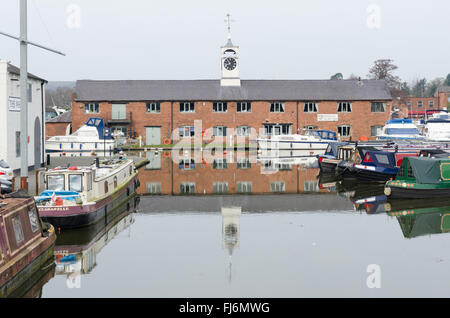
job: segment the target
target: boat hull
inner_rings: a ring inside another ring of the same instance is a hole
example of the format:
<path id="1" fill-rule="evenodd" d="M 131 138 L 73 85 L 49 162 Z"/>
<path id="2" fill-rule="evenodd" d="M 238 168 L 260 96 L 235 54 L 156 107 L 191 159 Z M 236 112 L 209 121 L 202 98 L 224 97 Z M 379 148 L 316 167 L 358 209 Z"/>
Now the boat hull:
<path id="1" fill-rule="evenodd" d="M 334 141 L 329 140 L 325 141 L 298 141 L 272 140 L 258 139 L 258 149 L 267 149 L 290 150 L 309 150 L 320 151 L 322 155 L 327 148 L 329 143 Z"/>
<path id="2" fill-rule="evenodd" d="M 325 159 L 319 160 L 319 165 L 320 171 L 327 173 L 334 173 L 336 172 L 337 164 L 341 160 L 324 158 Z"/>
<path id="3" fill-rule="evenodd" d="M 391 199 L 424 199 L 440 197 L 441 198 L 450 197 L 450 188 L 422 189 L 407 188 L 399 187 L 394 187 L 390 186 L 385 188 L 385 194 Z"/>
<path id="4" fill-rule="evenodd" d="M 108 217 L 108 213 L 114 209 L 117 206 L 131 197 L 136 195 L 136 190 L 139 185 L 138 177 L 136 175 L 117 191 L 105 198 L 92 204 L 85 204 L 74 206 L 51 206 L 53 207 L 38 206 L 39 214 L 43 220 L 53 225 L 58 229 L 76 228 L 90 225 Z"/>

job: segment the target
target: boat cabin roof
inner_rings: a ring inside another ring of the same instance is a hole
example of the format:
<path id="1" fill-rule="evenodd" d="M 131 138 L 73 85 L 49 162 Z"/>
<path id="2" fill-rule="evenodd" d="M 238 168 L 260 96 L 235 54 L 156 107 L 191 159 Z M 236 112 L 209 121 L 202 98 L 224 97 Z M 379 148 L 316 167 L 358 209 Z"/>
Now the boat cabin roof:
<path id="1" fill-rule="evenodd" d="M 450 159 L 446 158 L 411 157 L 405 157 L 395 180 L 408 180 L 423 184 L 433 184 L 450 183 Z"/>
<path id="2" fill-rule="evenodd" d="M 365 154 L 361 163 L 362 165 L 366 165 L 383 167 L 392 168 L 396 166 L 396 164 L 395 153 L 391 152 L 379 151 L 367 151 Z"/>

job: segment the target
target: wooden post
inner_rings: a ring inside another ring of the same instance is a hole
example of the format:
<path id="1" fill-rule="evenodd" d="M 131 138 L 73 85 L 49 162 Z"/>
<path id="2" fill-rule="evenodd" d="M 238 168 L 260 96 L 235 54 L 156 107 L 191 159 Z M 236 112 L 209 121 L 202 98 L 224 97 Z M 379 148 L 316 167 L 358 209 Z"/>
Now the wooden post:
<path id="1" fill-rule="evenodd" d="M 12 183 L 11 187 L 11 191 L 14 192 L 15 188 L 15 178 L 14 175 L 11 181 Z"/>

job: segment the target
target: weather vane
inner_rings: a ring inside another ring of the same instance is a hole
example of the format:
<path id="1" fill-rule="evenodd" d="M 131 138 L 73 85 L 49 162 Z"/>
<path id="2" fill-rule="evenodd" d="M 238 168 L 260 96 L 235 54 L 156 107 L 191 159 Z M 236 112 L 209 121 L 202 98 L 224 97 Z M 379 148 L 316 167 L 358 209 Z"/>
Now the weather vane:
<path id="1" fill-rule="evenodd" d="M 226 15 L 226 19 L 224 20 L 227 24 L 228 34 L 230 38 L 231 36 L 231 22 L 235 22 L 235 21 L 231 19 L 231 15 L 229 13 Z"/>

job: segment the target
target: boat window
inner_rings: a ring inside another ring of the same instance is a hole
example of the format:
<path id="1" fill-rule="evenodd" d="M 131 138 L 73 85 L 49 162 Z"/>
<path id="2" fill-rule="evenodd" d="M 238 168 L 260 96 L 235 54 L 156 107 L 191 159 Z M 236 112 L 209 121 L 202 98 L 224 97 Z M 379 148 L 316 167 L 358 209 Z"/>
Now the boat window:
<path id="1" fill-rule="evenodd" d="M 73 174 L 69 175 L 69 191 L 82 192 L 82 175 L 78 174 Z"/>
<path id="2" fill-rule="evenodd" d="M 104 185 L 105 194 L 108 193 L 108 181 L 106 181 L 105 180 Z"/>
<path id="3" fill-rule="evenodd" d="M 47 188 L 48 190 L 59 191 L 64 191 L 65 189 L 65 182 L 63 173 L 58 175 L 48 175 L 47 178 Z"/>
<path id="4" fill-rule="evenodd" d="M 395 135 L 403 134 L 408 135 L 419 134 L 419 132 L 417 128 L 387 128 L 386 130 L 386 134 Z"/>
<path id="5" fill-rule="evenodd" d="M 35 208 L 33 208 L 29 210 L 28 213 L 29 218 L 31 227 L 33 233 L 36 232 L 39 228 L 38 220 L 37 219 L 36 212 Z"/>
<path id="6" fill-rule="evenodd" d="M 118 182 L 117 176 L 114 176 L 114 180 L 113 178 L 114 182 L 114 188 L 117 188 Z"/>
<path id="7" fill-rule="evenodd" d="M 12 223 L 14 232 L 17 244 L 19 244 L 24 240 L 24 236 L 20 219 L 20 216 L 18 215 L 11 219 Z"/>
<path id="8" fill-rule="evenodd" d="M 387 155 L 375 154 L 375 156 L 377 160 L 379 163 L 389 165 L 390 163 L 389 164 L 389 159 Z"/>

